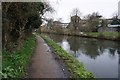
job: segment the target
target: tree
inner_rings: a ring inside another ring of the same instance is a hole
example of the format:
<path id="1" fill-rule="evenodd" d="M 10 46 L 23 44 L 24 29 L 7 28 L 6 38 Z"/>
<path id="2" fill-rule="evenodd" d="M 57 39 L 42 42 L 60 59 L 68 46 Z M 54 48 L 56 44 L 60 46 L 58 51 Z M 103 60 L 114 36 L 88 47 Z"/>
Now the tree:
<path id="1" fill-rule="evenodd" d="M 80 17 L 81 13 L 78 8 L 77 8 L 73 9 L 73 10 L 71 14 L 71 20 L 70 25 L 69 25 L 71 30 L 78 30 L 80 25 L 80 22 L 81 18 Z"/>
<path id="2" fill-rule="evenodd" d="M 9 50 L 7 51 L 12 51 L 12 49 L 16 46 L 14 45 L 18 46 L 25 40 L 27 36 L 31 34 L 33 29 L 38 28 L 39 28 L 42 23 L 41 16 L 42 18 L 42 15 L 48 11 L 51 11 L 52 9 L 49 4 L 48 4 L 45 2 L 18 2 L 20 3 L 14 2 L 3 2 L 2 5 L 2 15 L 3 13 L 2 17 L 3 25 L 2 31 L 3 33 L 2 37 L 3 45 L 2 45 L 4 49 Z"/>
<path id="3" fill-rule="evenodd" d="M 120 17 L 118 14 L 118 13 L 115 12 L 113 15 L 111 25 L 120 25 L 120 21 L 119 17 Z M 118 33 L 120 30 L 120 26 L 118 26 L 117 29 Z"/>
<path id="4" fill-rule="evenodd" d="M 101 27 L 107 27 L 108 23 L 109 22 L 105 19 L 103 19 L 101 23 Z"/>
<path id="5" fill-rule="evenodd" d="M 72 12 L 71 11 L 71 16 L 76 16 L 74 15 L 78 16 L 81 16 L 81 13 L 79 9 L 78 8 L 74 8 Z"/>
<path id="6" fill-rule="evenodd" d="M 47 27 L 51 29 L 53 25 L 53 19 L 51 19 L 47 21 L 48 23 L 47 22 Z"/>
<path id="7" fill-rule="evenodd" d="M 98 27 L 100 24 L 100 18 L 103 16 L 99 15 L 99 13 L 98 12 L 94 12 L 91 14 L 89 14 L 85 17 L 84 17 L 86 21 L 86 31 L 91 31 L 89 32 L 93 31 L 94 32 L 95 31 L 96 32 Z"/>
<path id="8" fill-rule="evenodd" d="M 118 19 L 118 14 L 117 13 L 113 15 L 112 19 L 113 19 L 111 23 L 111 25 L 120 25 L 120 19 Z"/>

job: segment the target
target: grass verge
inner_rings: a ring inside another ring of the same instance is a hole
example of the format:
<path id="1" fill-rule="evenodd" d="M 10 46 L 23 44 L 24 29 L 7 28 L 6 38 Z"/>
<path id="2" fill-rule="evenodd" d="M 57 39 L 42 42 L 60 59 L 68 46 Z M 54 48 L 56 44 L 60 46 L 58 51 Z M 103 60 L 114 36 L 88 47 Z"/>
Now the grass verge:
<path id="1" fill-rule="evenodd" d="M 49 32 L 43 32 L 46 33 L 59 34 L 73 36 L 77 36 L 90 38 L 103 39 L 107 40 L 120 41 L 120 32 L 83 32 L 83 34 L 81 34 L 81 32 L 74 31 L 70 32 L 65 31 L 68 33 L 59 33 L 61 32 L 57 33 L 59 32 L 47 31 Z"/>
<path id="2" fill-rule="evenodd" d="M 11 52 L 8 52 L 5 50 L 2 51 L 2 58 L 3 56 L 2 63 L 2 72 L 0 72 L 2 74 L 2 78 L 20 78 L 24 76 L 25 74 L 26 68 L 29 62 L 31 55 L 33 52 L 33 50 L 35 46 L 35 36 L 34 36 L 27 38 L 27 40 L 22 44 L 21 48 L 14 51 L 10 53 Z"/>
<path id="3" fill-rule="evenodd" d="M 101 32 L 103 33 L 97 32 L 90 32 L 85 34 L 87 34 L 87 36 L 93 37 L 106 39 L 113 40 L 118 40 L 119 34 L 118 36 L 118 32 Z"/>
<path id="4" fill-rule="evenodd" d="M 48 37 L 42 34 L 41 35 L 41 36 L 48 44 L 50 46 L 53 48 L 54 52 L 58 57 L 60 59 L 64 60 L 65 63 L 68 69 L 72 74 L 72 77 L 75 78 L 93 78 L 94 80 L 94 78 L 93 74 L 85 70 L 85 69 L 82 63 L 81 63 L 72 56 L 69 54 L 64 50 L 56 43 Z"/>

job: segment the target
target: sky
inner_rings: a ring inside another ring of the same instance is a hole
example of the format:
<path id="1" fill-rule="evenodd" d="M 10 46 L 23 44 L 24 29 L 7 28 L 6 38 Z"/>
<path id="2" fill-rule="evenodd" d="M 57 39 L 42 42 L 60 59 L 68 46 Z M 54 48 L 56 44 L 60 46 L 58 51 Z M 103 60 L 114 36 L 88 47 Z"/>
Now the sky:
<path id="1" fill-rule="evenodd" d="M 45 15 L 49 18 L 54 18 L 54 20 L 59 20 L 57 19 L 62 18 L 62 22 L 66 23 L 70 21 L 70 16 L 73 10 L 73 9 L 78 8 L 82 14 L 81 13 L 81 18 L 86 15 L 88 14 L 92 14 L 94 12 L 99 12 L 99 14 L 106 18 L 111 18 L 113 15 L 114 14 L 117 12 L 118 12 L 118 3 L 120 0 L 48 0 L 49 3 L 50 1 L 50 5 L 54 8 L 55 12 L 54 13 L 50 15 Z"/>

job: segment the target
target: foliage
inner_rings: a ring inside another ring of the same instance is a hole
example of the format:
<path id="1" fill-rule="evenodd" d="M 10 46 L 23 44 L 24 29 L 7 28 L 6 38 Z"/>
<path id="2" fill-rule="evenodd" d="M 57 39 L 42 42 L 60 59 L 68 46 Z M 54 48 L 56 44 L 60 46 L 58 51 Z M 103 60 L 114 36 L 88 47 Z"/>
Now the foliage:
<path id="1" fill-rule="evenodd" d="M 19 47 L 21 43 L 25 40 L 27 36 L 31 35 L 32 31 L 36 28 L 39 28 L 42 23 L 42 22 L 41 18 L 43 14 L 52 9 L 49 4 L 48 4 L 44 2 L 18 2 L 20 3 L 16 2 L 3 2 L 2 5 L 2 20 L 3 25 L 2 30 L 3 28 L 2 32 L 3 32 L 2 38 L 3 36 L 2 40 L 3 44 L 2 47 L 8 51 L 11 51 L 18 46 Z"/>
<path id="2" fill-rule="evenodd" d="M 120 19 L 117 19 L 115 17 L 111 23 L 111 25 L 120 25 Z"/>
<path id="3" fill-rule="evenodd" d="M 2 55 L 3 53 L 3 58 L 2 62 L 3 60 L 2 65 L 2 72 L 0 72 L 0 74 L 1 74 L 3 78 L 18 78 L 22 77 L 25 73 L 26 67 L 28 64 L 32 53 L 34 48 L 35 48 L 35 40 L 34 36 L 28 38 L 27 39 L 23 44 L 20 49 L 18 49 L 12 52 L 9 52 L 5 50 L 3 50 Z"/>
<path id="4" fill-rule="evenodd" d="M 101 27 L 107 27 L 108 25 L 108 21 L 104 19 L 103 19 L 101 23 Z"/>
<path id="5" fill-rule="evenodd" d="M 48 44 L 50 46 L 54 49 L 55 54 L 59 57 L 57 58 L 64 60 L 65 63 L 68 69 L 72 74 L 72 77 L 75 78 L 93 78 L 95 77 L 91 74 L 93 73 L 90 73 L 87 71 L 85 69 L 82 63 L 81 63 L 69 54 L 64 50 L 56 43 L 48 37 L 44 35 L 41 35 Z"/>
<path id="6" fill-rule="evenodd" d="M 86 21 L 86 26 L 85 27 L 87 32 L 96 32 L 99 24 L 100 19 L 102 16 L 98 14 L 100 13 L 97 12 L 93 12 L 95 13 L 89 14 L 85 17 Z"/>

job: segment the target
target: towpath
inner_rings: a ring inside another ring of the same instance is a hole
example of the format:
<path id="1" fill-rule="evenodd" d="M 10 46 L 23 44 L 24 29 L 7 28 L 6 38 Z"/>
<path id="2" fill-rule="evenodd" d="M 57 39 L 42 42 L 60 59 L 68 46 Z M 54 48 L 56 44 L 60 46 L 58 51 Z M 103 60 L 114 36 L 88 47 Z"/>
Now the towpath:
<path id="1" fill-rule="evenodd" d="M 40 36 L 36 35 L 36 48 L 34 52 L 35 52 L 32 57 L 31 60 L 31 62 L 28 68 L 28 72 L 27 70 L 28 74 L 27 77 L 30 78 L 68 78 L 69 76 L 69 74 L 67 70 L 65 68 L 64 70 L 63 64 L 62 66 L 58 60 L 57 61 L 55 55 L 53 54 L 49 47 L 45 42 Z"/>

